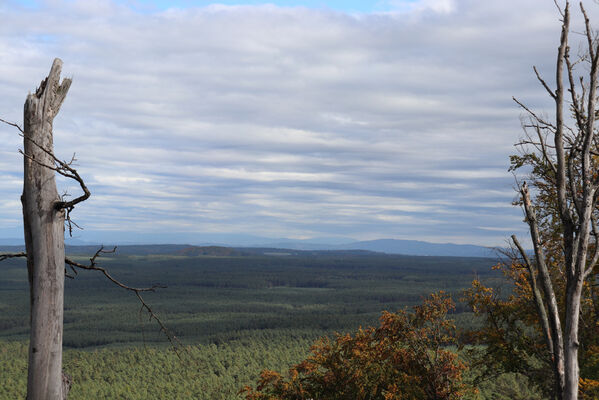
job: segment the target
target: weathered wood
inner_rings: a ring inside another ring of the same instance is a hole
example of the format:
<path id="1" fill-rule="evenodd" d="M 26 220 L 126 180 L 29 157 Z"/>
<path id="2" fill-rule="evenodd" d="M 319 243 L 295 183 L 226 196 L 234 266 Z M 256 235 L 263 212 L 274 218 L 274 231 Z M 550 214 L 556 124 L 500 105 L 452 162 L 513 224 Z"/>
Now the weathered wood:
<path id="1" fill-rule="evenodd" d="M 25 242 L 27 253 L 27 263 L 30 288 L 30 319 L 31 325 L 27 393 L 27 400 L 61 400 L 67 398 L 68 385 L 63 385 L 62 365 L 63 312 L 65 254 L 64 253 L 64 229 L 65 211 L 55 206 L 60 201 L 55 182 L 55 171 L 46 166 L 54 166 L 52 125 L 54 118 L 57 114 L 71 84 L 71 79 L 60 80 L 62 61 L 55 59 L 48 77 L 42 82 L 36 92 L 27 96 L 24 108 L 24 184 L 22 198 Z"/>
<path id="2" fill-rule="evenodd" d="M 548 349 L 552 355 L 553 365 L 553 372 L 555 376 L 556 384 L 556 399 L 561 400 L 565 384 L 564 367 L 565 369 L 564 352 L 564 343 L 562 329 L 558 304 L 548 268 L 545 261 L 545 257 L 541 243 L 536 212 L 531 200 L 529 190 L 525 181 L 520 188 L 527 224 L 528 223 L 536 261 L 536 268 L 540 278 L 540 284 L 545 298 L 537 297 L 540 302 L 546 302 L 545 306 L 541 305 L 540 310 L 545 311 L 545 307 L 547 307 L 548 314 L 546 314 L 548 325 L 550 329 L 551 344 L 553 348 Z M 530 279 L 532 279 L 535 271 L 530 269 Z M 544 318 L 540 313 L 539 317 Z"/>

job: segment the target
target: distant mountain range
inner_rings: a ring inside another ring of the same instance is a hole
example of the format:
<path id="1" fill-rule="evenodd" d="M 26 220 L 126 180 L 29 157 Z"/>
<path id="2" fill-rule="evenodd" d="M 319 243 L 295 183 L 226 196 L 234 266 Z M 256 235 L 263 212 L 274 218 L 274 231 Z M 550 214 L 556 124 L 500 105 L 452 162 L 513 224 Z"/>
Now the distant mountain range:
<path id="1" fill-rule="evenodd" d="M 285 248 L 289 249 L 306 250 L 365 250 L 393 254 L 415 255 L 422 256 L 448 256 L 471 257 L 496 257 L 497 253 L 495 249 L 481 246 L 444 243 L 443 244 L 412 240 L 384 239 L 379 240 L 361 241 L 335 245 L 303 242 L 295 243 L 286 241 L 282 242 L 266 243 L 259 247 Z"/>
<path id="2" fill-rule="evenodd" d="M 497 257 L 496 249 L 481 246 L 446 243 L 434 243 L 412 240 L 384 239 L 365 241 L 355 241 L 340 243 L 339 239 L 330 241 L 323 239 L 302 240 L 284 239 L 249 244 L 237 243 L 213 243 L 207 242 L 191 245 L 187 244 L 167 245 L 153 245 L 141 244 L 133 245 L 126 243 L 119 247 L 119 253 L 125 252 L 131 254 L 141 253 L 158 254 L 177 252 L 182 255 L 187 252 L 191 255 L 200 255 L 202 251 L 199 246 L 213 246 L 221 248 L 237 248 L 236 252 L 241 248 L 287 249 L 291 250 L 320 251 L 332 250 L 336 251 L 347 250 L 361 250 L 393 254 L 398 254 L 422 256 L 488 257 Z M 76 246 L 78 250 L 88 253 L 99 244 L 87 242 L 76 239 L 67 239 L 66 243 L 68 247 Z M 0 239 L 0 246 L 22 246 L 24 241 L 17 239 Z M 226 254 L 230 250 L 219 250 Z"/>

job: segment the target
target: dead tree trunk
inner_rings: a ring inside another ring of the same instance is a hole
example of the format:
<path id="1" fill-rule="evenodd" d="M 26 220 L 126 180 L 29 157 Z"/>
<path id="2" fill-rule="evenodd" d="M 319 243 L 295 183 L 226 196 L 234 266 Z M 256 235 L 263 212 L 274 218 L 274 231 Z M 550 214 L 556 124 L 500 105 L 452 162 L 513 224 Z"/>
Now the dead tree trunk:
<path id="1" fill-rule="evenodd" d="M 146 310 L 150 319 L 156 321 L 179 355 L 177 349 L 181 344 L 174 334 L 168 330 L 162 321 L 142 297 L 142 292 L 152 292 L 156 289 L 167 287 L 159 284 L 144 288 L 128 286 L 116 279 L 104 268 L 98 266 L 96 260 L 102 254 L 113 253 L 116 249 L 106 251 L 103 246 L 91 257 L 88 265 L 65 258 L 64 239 L 65 221 L 70 235 L 75 224 L 69 216 L 76 205 L 88 199 L 91 194 L 77 170 L 72 167 L 75 157 L 68 161 L 62 161 L 55 156 L 53 150 L 53 119 L 58 113 L 71 84 L 71 79 L 60 80 L 62 60 L 55 59 L 48 77 L 42 81 L 34 94 L 29 94 L 24 106 L 24 129 L 17 124 L 0 118 L 0 122 L 18 128 L 24 139 L 24 187 L 21 199 L 23 207 L 24 233 L 27 252 L 0 254 L 0 261 L 15 257 L 27 257 L 28 274 L 30 289 L 30 320 L 31 326 L 28 373 L 27 400 L 66 400 L 71 384 L 71 378 L 62 372 L 64 276 L 75 277 L 65 274 L 65 265 L 69 266 L 76 275 L 76 269 L 100 271 L 109 280 L 116 285 L 135 294 L 141 304 L 141 310 Z M 55 173 L 76 181 L 84 193 L 69 202 L 59 198 L 55 182 Z"/>
<path id="2" fill-rule="evenodd" d="M 56 189 L 54 169 L 47 167 L 54 165 L 52 127 L 54 118 L 57 114 L 71 84 L 71 79 L 60 80 L 62 61 L 55 59 L 48 77 L 42 82 L 36 92 L 27 96 L 24 108 L 24 185 L 22 198 L 25 242 L 27 253 L 27 262 L 30 291 L 30 317 L 31 327 L 29 353 L 27 400 L 55 400 L 67 398 L 69 384 L 63 384 L 62 366 L 63 312 L 65 258 L 64 245 L 64 232 L 65 210 L 59 206 L 61 200 Z"/>

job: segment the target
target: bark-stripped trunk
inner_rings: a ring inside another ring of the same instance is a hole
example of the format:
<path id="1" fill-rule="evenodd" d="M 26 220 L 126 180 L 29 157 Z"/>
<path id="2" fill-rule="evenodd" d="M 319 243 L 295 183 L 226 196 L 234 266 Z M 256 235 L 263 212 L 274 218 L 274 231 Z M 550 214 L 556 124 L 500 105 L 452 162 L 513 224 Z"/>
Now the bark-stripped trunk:
<path id="1" fill-rule="evenodd" d="M 64 229 L 65 211 L 55 206 L 60 200 L 55 184 L 54 171 L 47 166 L 54 166 L 54 160 L 46 151 L 53 153 L 52 124 L 68 91 L 71 81 L 67 78 L 60 84 L 61 60 L 56 59 L 47 78 L 41 84 L 34 94 L 29 94 L 24 105 L 24 183 L 22 199 L 28 273 L 30 288 L 30 319 L 31 325 L 28 372 L 27 400 L 50 400 L 67 399 L 69 384 L 63 383 L 62 366 L 63 313 L 64 278 L 65 257 L 64 250 Z"/>
<path id="2" fill-rule="evenodd" d="M 573 400 L 578 399 L 579 371 L 578 353 L 579 345 L 578 339 L 579 317 L 583 283 L 582 279 L 568 283 L 566 298 L 566 331 L 564 347 L 565 347 L 565 378 L 564 399 Z"/>

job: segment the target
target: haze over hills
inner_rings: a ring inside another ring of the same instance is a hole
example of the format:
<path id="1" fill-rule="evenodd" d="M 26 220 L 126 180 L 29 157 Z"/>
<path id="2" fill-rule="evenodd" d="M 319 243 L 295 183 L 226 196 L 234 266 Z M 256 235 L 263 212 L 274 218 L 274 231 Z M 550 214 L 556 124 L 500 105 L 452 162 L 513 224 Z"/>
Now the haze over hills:
<path id="1" fill-rule="evenodd" d="M 149 245 L 154 247 L 153 253 L 158 253 L 176 251 L 181 251 L 190 246 L 216 246 L 232 248 L 251 248 L 284 249 L 311 251 L 322 251 L 333 250 L 337 251 L 358 250 L 370 251 L 391 254 L 399 254 L 421 256 L 489 257 L 496 257 L 497 253 L 495 249 L 482 246 L 446 243 L 433 243 L 414 240 L 384 239 L 364 241 L 354 241 L 344 238 L 318 238 L 306 240 L 282 239 L 273 239 L 248 236 L 241 240 L 220 241 L 216 242 L 208 241 L 194 242 L 182 244 L 164 245 L 158 245 L 146 242 L 137 243 L 125 242 L 115 243 L 123 250 L 127 246 L 127 252 L 133 252 Z M 88 242 L 77 239 L 66 238 L 66 246 L 97 246 L 104 243 L 107 247 L 116 244 L 114 243 Z M 0 246 L 22 246 L 24 241 L 17 239 L 0 239 Z"/>

